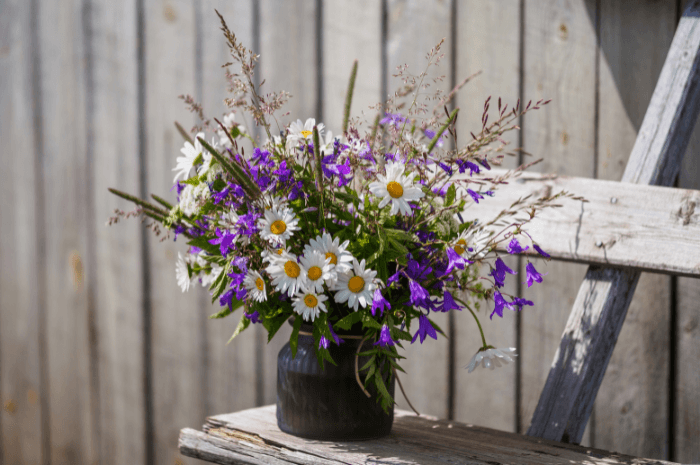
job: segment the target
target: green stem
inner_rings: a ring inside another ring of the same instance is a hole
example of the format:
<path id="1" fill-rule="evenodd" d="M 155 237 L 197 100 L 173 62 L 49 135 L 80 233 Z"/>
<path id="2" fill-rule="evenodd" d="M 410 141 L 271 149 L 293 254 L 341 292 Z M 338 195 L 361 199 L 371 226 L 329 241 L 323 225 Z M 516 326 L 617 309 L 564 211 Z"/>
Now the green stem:
<path id="1" fill-rule="evenodd" d="M 325 219 L 324 210 L 324 200 L 323 179 L 323 175 L 321 163 L 322 159 L 321 154 L 320 137 L 318 131 L 317 126 L 313 126 L 314 149 L 315 169 L 316 186 L 319 192 L 320 197 L 319 214 L 319 224 Z"/>
<path id="2" fill-rule="evenodd" d="M 370 139 L 370 150 L 374 149 L 373 148 L 373 145 L 375 141 L 377 132 L 379 126 L 379 122 L 381 118 L 381 113 L 376 115 L 371 134 Z"/>
<path id="3" fill-rule="evenodd" d="M 247 173 L 240 167 L 235 164 L 231 164 L 202 138 L 200 136 L 198 139 L 202 145 L 241 186 L 252 199 L 258 198 L 261 194 L 259 188 L 250 179 L 250 175 Z"/>
<path id="4" fill-rule="evenodd" d="M 177 122 L 174 123 L 178 131 L 184 139 L 192 144 L 193 144 L 193 140 L 192 139 L 186 130 Z"/>
<path id="5" fill-rule="evenodd" d="M 110 192 L 124 199 L 132 202 L 142 207 L 147 210 L 149 210 L 165 217 L 169 216 L 169 212 L 165 211 L 154 205 L 148 202 L 126 193 L 112 188 L 107 188 Z"/>
<path id="6" fill-rule="evenodd" d="M 453 298 L 463 305 L 468 309 L 474 318 L 476 322 L 482 338 L 483 346 L 485 348 L 488 346 L 486 342 L 485 336 L 481 325 L 478 318 L 472 309 L 462 300 L 456 297 Z"/>
<path id="7" fill-rule="evenodd" d="M 172 210 L 173 206 L 162 198 L 154 194 L 151 194 L 151 197 L 166 208 L 170 210 L 171 208 Z"/>
<path id="8" fill-rule="evenodd" d="M 430 154 L 434 148 L 438 141 L 441 135 L 446 131 L 448 127 L 454 120 L 460 108 L 455 108 L 451 113 L 449 117 L 442 127 L 439 130 L 433 138 L 427 149 L 427 153 Z"/>
<path id="9" fill-rule="evenodd" d="M 345 100 L 344 115 L 342 130 L 343 130 L 343 135 L 347 133 L 352 99 L 354 90 L 358 67 L 358 60 L 356 59 L 353 64 Z"/>

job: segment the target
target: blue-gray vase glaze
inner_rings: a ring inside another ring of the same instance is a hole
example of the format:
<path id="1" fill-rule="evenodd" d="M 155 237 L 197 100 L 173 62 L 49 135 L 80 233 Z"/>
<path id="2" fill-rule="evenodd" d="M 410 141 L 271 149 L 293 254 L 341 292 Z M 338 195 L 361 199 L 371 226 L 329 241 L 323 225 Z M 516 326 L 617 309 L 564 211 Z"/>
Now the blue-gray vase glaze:
<path id="1" fill-rule="evenodd" d="M 331 342 L 329 351 L 337 366 L 324 361 L 325 369 L 321 369 L 318 363 L 313 336 L 299 334 L 296 358 L 292 358 L 290 343 L 285 344 L 278 354 L 277 401 L 277 420 L 279 428 L 286 433 L 309 439 L 326 440 L 363 440 L 381 437 L 390 433 L 393 422 L 393 405 L 386 414 L 379 403 L 374 383 L 370 383 L 367 389 L 372 397 L 367 397 L 358 384 L 355 375 L 355 355 L 361 339 L 346 337 L 339 346 Z M 394 376 L 389 380 L 387 374 L 385 381 L 390 394 L 394 396 Z M 302 325 L 300 333 L 312 333 L 311 325 Z M 358 366 L 363 367 L 369 357 L 360 357 Z M 365 341 L 363 350 L 371 350 L 371 342 Z M 360 378 L 364 381 L 363 371 Z"/>

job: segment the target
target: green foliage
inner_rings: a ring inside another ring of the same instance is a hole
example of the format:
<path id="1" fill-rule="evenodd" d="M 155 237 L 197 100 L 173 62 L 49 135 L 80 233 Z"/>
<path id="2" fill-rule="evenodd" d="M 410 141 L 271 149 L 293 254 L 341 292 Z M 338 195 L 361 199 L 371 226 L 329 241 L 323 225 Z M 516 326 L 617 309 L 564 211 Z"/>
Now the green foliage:
<path id="1" fill-rule="evenodd" d="M 236 337 L 246 329 L 250 324 L 250 320 L 246 317 L 245 313 L 243 313 L 239 322 L 233 334 L 226 344 L 229 344 Z"/>

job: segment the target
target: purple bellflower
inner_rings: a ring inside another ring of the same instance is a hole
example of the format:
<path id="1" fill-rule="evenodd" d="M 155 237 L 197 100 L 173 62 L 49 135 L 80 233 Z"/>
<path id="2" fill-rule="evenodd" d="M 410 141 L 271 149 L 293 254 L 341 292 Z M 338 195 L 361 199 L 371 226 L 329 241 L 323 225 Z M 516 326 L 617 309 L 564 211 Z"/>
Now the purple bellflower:
<path id="1" fill-rule="evenodd" d="M 330 321 L 328 323 L 330 334 L 331 332 L 331 336 L 336 344 L 337 345 L 339 345 L 345 341 L 339 337 L 334 331 Z"/>
<path id="2" fill-rule="evenodd" d="M 543 257 L 546 258 L 550 258 L 550 255 L 543 251 L 537 244 L 533 244 L 534 249 Z"/>
<path id="3" fill-rule="evenodd" d="M 514 236 L 507 247 L 507 249 L 508 253 L 513 254 L 519 254 L 524 252 L 529 249 L 529 245 L 524 248 L 523 248 L 515 237 Z"/>
<path id="4" fill-rule="evenodd" d="M 209 244 L 219 245 L 221 254 L 225 257 L 230 249 L 233 248 L 233 244 L 235 240 L 235 235 L 227 230 L 222 231 L 218 228 L 216 228 L 216 239 L 209 240 Z"/>
<path id="5" fill-rule="evenodd" d="M 420 335 L 420 343 L 422 344 L 427 336 L 429 336 L 436 340 L 437 340 L 437 336 L 436 331 L 430 322 L 427 316 L 421 313 L 419 317 L 419 329 L 415 334 L 411 342 L 413 344 Z"/>
<path id="6" fill-rule="evenodd" d="M 518 298 L 514 298 L 512 302 L 511 302 L 513 306 L 517 307 L 517 310 L 520 311 L 524 305 L 531 306 L 535 304 L 531 301 L 527 300 L 523 298 L 517 297 Z"/>
<path id="7" fill-rule="evenodd" d="M 537 271 L 532 263 L 528 262 L 526 269 L 526 276 L 528 288 L 535 282 L 541 283 L 543 279 L 541 274 Z"/>
<path id="8" fill-rule="evenodd" d="M 384 298 L 379 288 L 377 288 L 374 293 L 373 298 L 372 307 L 371 311 L 373 316 L 375 316 L 378 309 L 383 317 L 384 309 L 390 310 L 391 306 L 389 302 Z"/>
<path id="9" fill-rule="evenodd" d="M 480 193 L 476 192 L 471 189 L 467 189 L 467 193 L 471 196 L 475 203 L 479 204 L 479 200 L 484 198 Z"/>
<path id="10" fill-rule="evenodd" d="M 330 341 L 323 335 L 322 335 L 319 342 L 319 349 L 328 349 L 330 345 Z"/>
<path id="11" fill-rule="evenodd" d="M 442 306 L 442 312 L 446 312 L 453 309 L 456 310 L 462 310 L 460 306 L 456 303 L 452 295 L 448 290 L 444 290 L 444 296 Z"/>
<path id="12" fill-rule="evenodd" d="M 391 337 L 390 328 L 385 324 L 381 327 L 379 339 L 378 341 L 374 343 L 374 346 L 378 345 L 382 347 L 391 346 L 395 345 L 395 341 Z"/>
<path id="13" fill-rule="evenodd" d="M 503 316 L 503 310 L 505 306 L 511 310 L 514 310 L 514 305 L 506 301 L 500 292 L 496 291 L 494 294 L 494 299 L 495 307 L 493 311 L 490 315 L 490 319 L 492 319 L 494 314 L 496 314 L 502 318 Z"/>
<path id="14" fill-rule="evenodd" d="M 500 257 L 495 261 L 496 268 L 491 270 L 491 274 L 495 281 L 496 287 L 500 288 L 504 285 L 505 277 L 506 273 L 513 274 L 518 274 L 507 266 Z"/>

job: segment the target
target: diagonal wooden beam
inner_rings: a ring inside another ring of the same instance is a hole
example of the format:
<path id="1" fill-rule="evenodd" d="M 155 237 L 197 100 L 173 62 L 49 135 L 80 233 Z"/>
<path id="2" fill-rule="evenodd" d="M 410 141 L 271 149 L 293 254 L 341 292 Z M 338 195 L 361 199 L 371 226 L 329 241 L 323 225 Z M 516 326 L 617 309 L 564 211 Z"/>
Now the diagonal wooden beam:
<path id="1" fill-rule="evenodd" d="M 604 268 L 600 266 L 590 266 L 580 289 L 527 434 L 553 440 L 578 443 L 581 439 L 598 391 L 623 323 L 640 274 L 637 270 Z M 686 9 L 678 27 L 623 176 L 622 182 L 670 186 L 678 174 L 681 161 L 700 110 L 700 0 L 696 0 Z"/>

